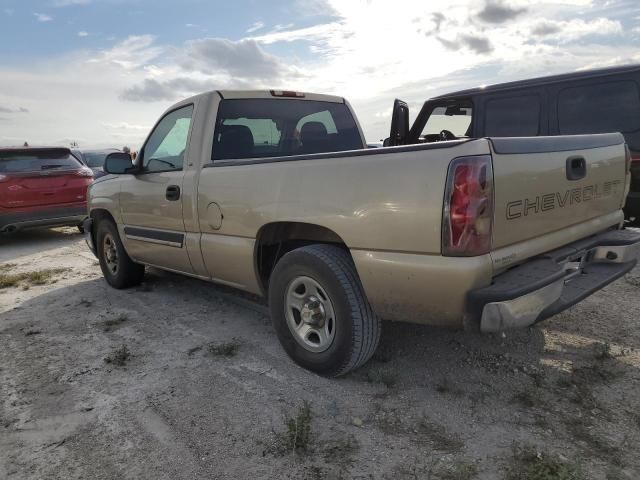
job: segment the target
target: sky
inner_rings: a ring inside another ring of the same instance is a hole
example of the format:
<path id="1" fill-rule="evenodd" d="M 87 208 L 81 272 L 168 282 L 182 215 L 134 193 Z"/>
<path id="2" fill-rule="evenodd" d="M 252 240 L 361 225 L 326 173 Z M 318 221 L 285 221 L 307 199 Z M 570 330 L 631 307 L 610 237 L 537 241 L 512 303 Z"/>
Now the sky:
<path id="1" fill-rule="evenodd" d="M 82 148 L 140 146 L 160 114 L 176 101 L 196 93 L 219 88 L 288 89 L 340 95 L 350 100 L 370 142 L 374 142 L 388 136 L 392 103 L 395 98 L 407 100 L 414 116 L 424 101 L 432 96 L 460 89 L 532 77 L 621 64 L 640 63 L 640 5 L 637 0 L 526 0 L 179 0 L 0 0 L 0 144 L 65 144 L 76 142 Z"/>

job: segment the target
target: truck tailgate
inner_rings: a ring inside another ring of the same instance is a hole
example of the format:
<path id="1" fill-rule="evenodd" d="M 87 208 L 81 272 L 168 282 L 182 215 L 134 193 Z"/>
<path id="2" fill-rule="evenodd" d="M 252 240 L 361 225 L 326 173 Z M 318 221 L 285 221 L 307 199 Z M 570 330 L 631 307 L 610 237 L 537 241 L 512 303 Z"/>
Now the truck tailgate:
<path id="1" fill-rule="evenodd" d="M 604 134 L 564 137 L 508 138 L 490 138 L 493 158 L 495 202 L 493 237 L 493 250 L 534 238 L 616 212 L 623 207 L 627 182 L 624 140 L 621 134 Z"/>

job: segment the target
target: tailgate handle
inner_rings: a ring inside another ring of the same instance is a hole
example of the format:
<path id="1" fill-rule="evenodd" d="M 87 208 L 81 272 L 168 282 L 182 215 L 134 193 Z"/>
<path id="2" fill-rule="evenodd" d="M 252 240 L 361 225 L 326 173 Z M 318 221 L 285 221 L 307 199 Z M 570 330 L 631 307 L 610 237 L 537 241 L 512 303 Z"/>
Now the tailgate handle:
<path id="1" fill-rule="evenodd" d="M 586 176 L 586 159 L 582 156 L 569 156 L 566 161 L 566 178 L 571 181 L 580 180 Z"/>
<path id="2" fill-rule="evenodd" d="M 166 199 L 170 201 L 175 201 L 179 200 L 180 196 L 180 187 L 176 185 L 171 185 L 167 187 L 166 192 Z"/>

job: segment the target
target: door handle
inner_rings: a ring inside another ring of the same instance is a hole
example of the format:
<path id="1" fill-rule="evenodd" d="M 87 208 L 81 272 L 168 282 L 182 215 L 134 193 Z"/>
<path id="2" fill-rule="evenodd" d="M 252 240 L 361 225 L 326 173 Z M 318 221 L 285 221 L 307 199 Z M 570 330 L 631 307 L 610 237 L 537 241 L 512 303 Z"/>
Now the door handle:
<path id="1" fill-rule="evenodd" d="M 180 187 L 176 185 L 171 185 L 167 187 L 166 192 L 166 199 L 170 201 L 175 201 L 179 200 L 180 196 Z"/>
<path id="2" fill-rule="evenodd" d="M 571 181 L 580 180 L 586 176 L 586 159 L 582 156 L 569 156 L 566 161 L 566 178 Z"/>

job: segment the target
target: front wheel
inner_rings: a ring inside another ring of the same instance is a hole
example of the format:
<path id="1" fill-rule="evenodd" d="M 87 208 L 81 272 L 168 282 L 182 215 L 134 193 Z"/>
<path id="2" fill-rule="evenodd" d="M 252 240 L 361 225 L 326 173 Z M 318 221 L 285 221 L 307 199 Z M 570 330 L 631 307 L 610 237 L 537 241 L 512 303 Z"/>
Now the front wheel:
<path id="1" fill-rule="evenodd" d="M 97 224 L 96 237 L 96 241 L 97 253 L 101 269 L 106 280 L 111 286 L 118 289 L 122 289 L 140 284 L 143 280 L 145 267 L 132 261 L 125 250 L 118 233 L 116 225 L 111 220 L 102 220 Z"/>
<path id="2" fill-rule="evenodd" d="M 368 303 L 351 257 L 344 249 L 330 245 L 317 244 L 296 249 L 283 256 L 277 264 L 272 274 L 269 287 L 269 302 L 272 320 L 282 346 L 291 358 L 305 368 L 327 376 L 340 376 L 363 365 L 374 353 L 380 340 L 381 322 Z"/>

